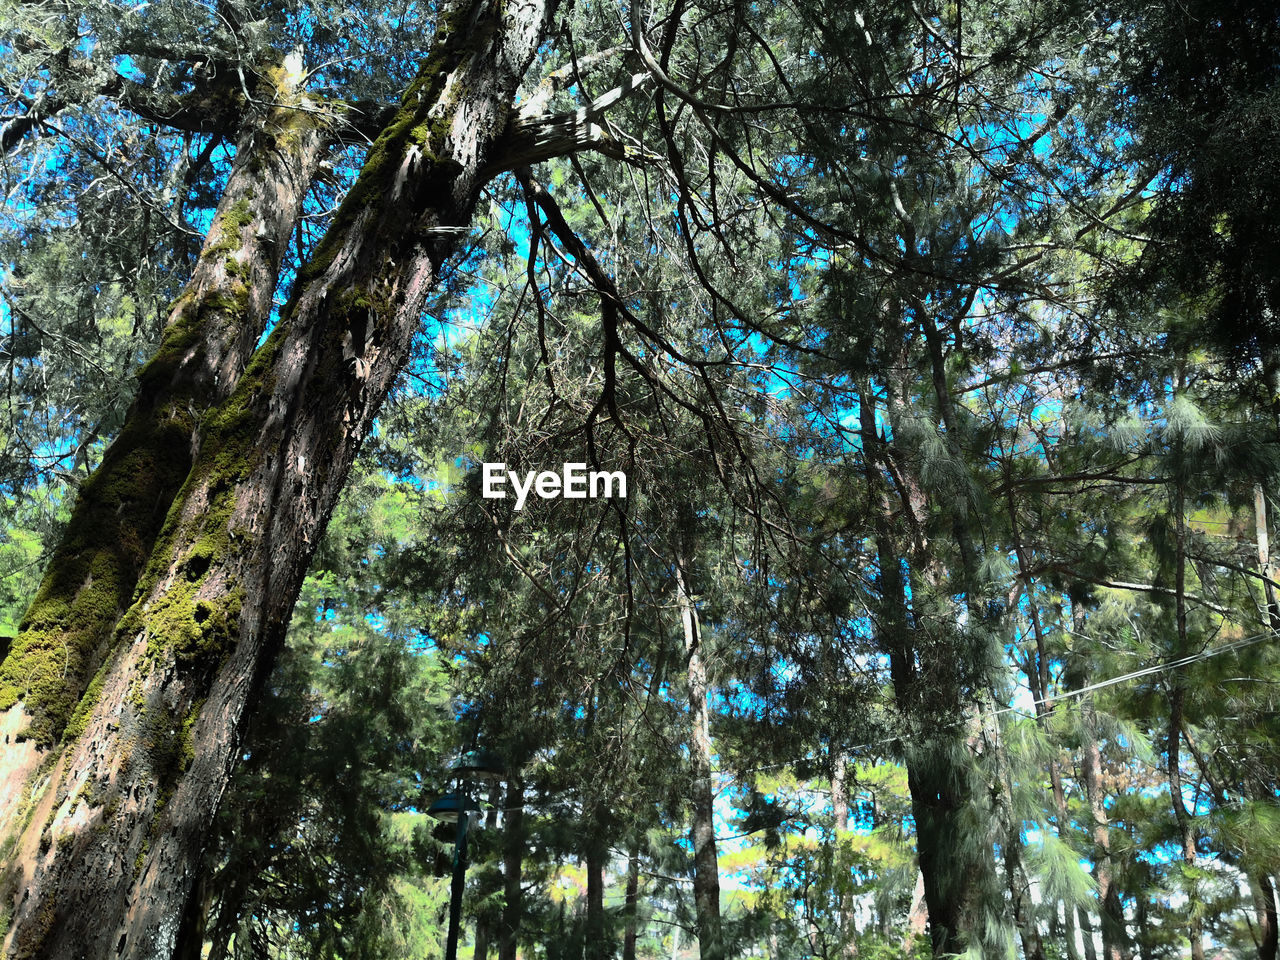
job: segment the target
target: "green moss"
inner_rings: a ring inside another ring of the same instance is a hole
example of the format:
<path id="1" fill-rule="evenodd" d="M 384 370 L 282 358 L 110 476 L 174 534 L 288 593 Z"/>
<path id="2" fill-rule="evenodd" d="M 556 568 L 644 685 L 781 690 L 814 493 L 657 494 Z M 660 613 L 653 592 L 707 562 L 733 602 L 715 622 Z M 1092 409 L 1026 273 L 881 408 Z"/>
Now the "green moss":
<path id="1" fill-rule="evenodd" d="M 100 695 L 107 673 L 110 660 L 106 659 L 100 666 L 93 679 L 87 687 L 63 733 L 62 739 L 64 743 L 71 742 L 77 739 L 83 732 L 94 707 Z"/>
<path id="2" fill-rule="evenodd" d="M 62 735 L 105 658 L 115 621 L 130 603 L 137 576 L 163 519 L 161 511 L 178 487 L 190 461 L 190 435 L 193 424 L 189 414 L 170 415 L 166 412 L 148 424 L 132 423 L 109 450 L 98 470 L 83 484 L 68 529 L 25 616 L 9 656 L 0 667 L 0 703 L 6 709 L 20 698 L 32 720 L 22 733 L 43 746 L 52 745 Z"/>
<path id="3" fill-rule="evenodd" d="M 144 841 L 142 846 L 135 858 L 133 878 L 135 882 L 141 874 L 146 858 L 150 848 L 150 837 L 148 836 Z"/>

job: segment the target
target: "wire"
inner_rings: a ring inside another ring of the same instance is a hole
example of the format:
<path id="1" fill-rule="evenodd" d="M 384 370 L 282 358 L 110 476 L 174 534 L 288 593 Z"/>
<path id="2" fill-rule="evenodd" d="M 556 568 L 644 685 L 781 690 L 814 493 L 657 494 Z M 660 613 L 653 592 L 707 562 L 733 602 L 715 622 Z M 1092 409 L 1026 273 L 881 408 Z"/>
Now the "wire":
<path id="1" fill-rule="evenodd" d="M 1227 653 L 1243 649 L 1265 640 L 1280 638 L 1280 632 L 1270 631 L 1241 639 L 1171 661 L 1157 664 L 1107 679 L 1051 697 L 1032 701 L 1033 705 L 1050 705 L 1133 680 L 1174 670 Z M 896 742 L 902 739 L 902 735 L 893 735 L 882 739 L 846 748 L 844 753 L 849 754 Z M 716 772 L 722 776 L 733 780 L 735 773 L 755 773 L 786 767 L 800 761 L 790 760 L 753 768 L 748 771 Z M 1021 708 L 1010 705 L 996 710 L 994 716 L 1015 713 L 1028 718 L 1034 717 Z M 1087 635 L 1066 631 L 1070 635 L 1090 639 Z M 813 761 L 815 757 L 805 757 L 804 760 Z"/>
<path id="2" fill-rule="evenodd" d="M 1171 661 L 1143 668 L 1130 673 L 1110 678 L 1076 689 L 1067 691 L 1055 696 L 1033 701 L 1033 705 L 1051 705 L 1056 702 L 1080 696 L 1128 681 L 1177 669 L 1226 653 L 1245 648 L 1259 642 L 1280 636 L 1275 632 L 1268 632 L 1234 641 L 1230 643 Z M 1024 712 L 1010 705 L 995 712 L 997 716 L 1010 712 Z"/>

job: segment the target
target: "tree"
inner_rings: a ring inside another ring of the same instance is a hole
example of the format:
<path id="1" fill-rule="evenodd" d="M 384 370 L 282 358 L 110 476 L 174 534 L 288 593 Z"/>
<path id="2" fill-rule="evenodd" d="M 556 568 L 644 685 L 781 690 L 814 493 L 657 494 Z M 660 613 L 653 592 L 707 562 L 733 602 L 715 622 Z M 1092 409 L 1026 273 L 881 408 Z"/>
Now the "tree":
<path id="1" fill-rule="evenodd" d="M 454 9 L 439 24 L 434 46 L 394 118 L 380 136 L 320 247 L 300 275 L 280 322 L 241 376 L 214 380 L 235 388 L 202 419 L 190 472 L 177 468 L 179 492 L 153 547 L 138 556 L 139 584 L 119 590 L 133 602 L 125 616 L 108 627 L 113 637 L 65 750 L 37 760 L 32 740 L 10 747 L 27 753 L 20 780 L 41 764 L 50 774 L 7 819 L 14 839 L 8 885 L 15 907 L 5 944 L 18 955 L 101 954 L 148 956 L 172 952 L 178 932 L 174 924 L 192 890 L 202 841 L 234 753 L 246 705 L 279 646 L 303 574 L 356 450 L 408 352 L 426 294 L 468 220 L 511 109 L 511 99 L 551 20 L 555 5 L 507 11 L 472 5 Z M 199 390 L 200 379 L 185 380 L 181 367 L 202 354 L 200 341 L 220 324 L 179 300 L 171 330 L 172 346 L 150 362 L 142 378 Z M 59 609 L 84 592 L 65 583 L 42 590 L 45 605 Z M 98 782 L 100 804 L 74 804 L 88 782 Z M 294 110 L 302 138 L 315 137 L 313 115 Z M 5 668 L 24 676 L 27 657 L 15 648 Z M 243 337 L 242 308 L 233 300 L 229 326 Z M 27 617 L 25 631 L 51 626 L 45 616 Z M 75 690 L 59 698 L 65 717 L 79 697 Z M 216 236 L 206 247 L 206 258 L 224 257 Z M 34 729 L 48 742 L 64 731 Z M 187 422 L 178 442 L 184 446 L 195 425 Z"/>
<path id="2" fill-rule="evenodd" d="M 412 549 L 378 572 L 417 597 L 459 692 L 513 766 L 499 838 L 505 904 L 496 908 L 497 850 L 473 890 L 505 960 L 536 938 L 557 954 L 637 951 L 646 889 L 658 915 L 696 931 L 703 955 L 725 958 L 755 937 L 777 952 L 894 949 L 928 921 L 933 954 L 1043 957 L 1076 926 L 1085 955 L 1173 949 L 1171 891 L 1190 898 L 1191 944 L 1240 943 L 1253 915 L 1267 957 L 1276 845 L 1258 828 L 1274 811 L 1272 700 L 1243 681 L 1274 671 L 1259 642 L 1272 624 L 1267 509 L 1274 457 L 1251 429 L 1267 397 L 1233 398 L 1192 300 L 1157 269 L 1122 310 L 1102 295 L 1125 262 L 1153 255 L 1134 231 L 1155 181 L 1157 213 L 1234 166 L 1183 164 L 1131 83 L 1135 56 L 1169 47 L 1156 11 L 1125 19 L 1075 3 L 717 5 L 685 0 L 658 9 L 462 2 L 391 16 L 229 0 L 210 10 L 158 2 L 116 16 L 88 1 L 63 19 L 32 3 L 14 13 L 2 146 L 29 166 L 0 240 L 25 263 L 2 276 L 12 447 L 1 482 L 17 516 L 62 481 L 80 487 L 43 579 L 0 670 L 13 787 L 4 796 L 11 955 L 184 956 L 282 941 L 315 953 L 377 949 L 352 890 L 387 891 L 367 852 L 402 855 L 369 805 L 317 801 L 312 821 L 347 839 L 334 862 L 333 924 L 317 913 L 316 884 L 276 884 L 274 865 L 329 852 L 277 788 L 309 776 L 263 739 L 270 706 L 292 709 L 285 628 L 362 440 L 388 425 L 384 397 L 408 393 L 419 440 L 378 447 L 379 469 L 418 485 L 433 504 Z M 480 499 L 474 464 L 492 458 L 522 471 L 565 460 L 628 471 L 628 501 L 526 505 Z M 717 782 L 765 845 L 744 855 L 780 892 L 722 891 Z M 377 733 L 428 721 L 355 705 L 321 729 L 362 731 L 392 770 L 425 762 L 420 750 Z M 414 684 L 404 658 L 340 656 L 327 679 Z M 1214 227 L 1248 236 L 1250 211 L 1230 204 Z M 110 382 L 157 343 L 133 393 Z M 849 812 L 857 792 L 880 798 L 887 822 Z M 1248 56 L 1242 77 L 1251 103 L 1270 89 Z M 298 841 L 257 850 L 232 825 Z M 858 929 L 872 897 L 853 874 L 877 885 L 877 930 Z M 1200 299 L 1236 283 L 1222 257 Z M 119 210 L 122 237 L 92 226 L 94 214 Z M 352 624 L 370 645 L 397 631 Z M 606 890 L 625 885 L 623 912 L 611 915 Z M 278 795 L 266 820 L 244 800 Z M 15 536 L 5 562 L 34 549 Z M 1146 855 L 1172 841 L 1179 860 Z"/>

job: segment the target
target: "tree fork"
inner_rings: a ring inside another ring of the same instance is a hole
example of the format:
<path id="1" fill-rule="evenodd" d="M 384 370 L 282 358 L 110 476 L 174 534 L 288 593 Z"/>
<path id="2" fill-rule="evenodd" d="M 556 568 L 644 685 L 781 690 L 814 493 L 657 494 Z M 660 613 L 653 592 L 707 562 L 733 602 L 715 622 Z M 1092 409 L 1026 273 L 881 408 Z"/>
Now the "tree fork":
<path id="1" fill-rule="evenodd" d="M 446 13 L 435 43 L 394 119 L 379 137 L 316 255 L 302 271 L 281 322 L 250 362 L 234 392 L 203 421 L 199 450 L 144 571 L 135 603 L 117 627 L 119 651 L 102 676 L 82 732 L 55 772 L 54 805 L 23 831 L 15 861 L 20 874 L 5 950 L 15 958 L 171 957 L 207 830 L 234 764 L 243 715 L 280 646 L 302 578 L 360 443 L 410 351 L 427 295 L 473 212 L 482 183 L 478 174 L 505 128 L 515 91 L 555 13 L 556 0 L 503 4 L 473 0 Z"/>

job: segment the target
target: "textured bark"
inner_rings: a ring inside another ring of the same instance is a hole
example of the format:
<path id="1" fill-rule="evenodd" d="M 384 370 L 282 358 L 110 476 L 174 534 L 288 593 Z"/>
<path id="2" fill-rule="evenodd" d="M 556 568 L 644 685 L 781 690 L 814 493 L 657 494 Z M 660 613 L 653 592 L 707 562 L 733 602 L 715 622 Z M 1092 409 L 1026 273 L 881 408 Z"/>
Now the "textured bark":
<path id="1" fill-rule="evenodd" d="M 4 732 L 11 735 L 0 756 L 4 787 L 0 794 L 0 835 L 7 835 L 19 817 L 24 784 L 34 769 L 55 759 L 44 748 L 56 745 L 70 726 L 73 736 L 93 698 L 76 709 L 111 650 L 115 624 L 134 599 L 135 587 L 170 507 L 192 464 L 198 416 L 230 395 L 269 317 L 283 253 L 320 159 L 325 138 L 317 115 L 288 108 L 300 100 L 279 71 L 270 72 L 279 82 L 265 92 L 265 99 L 281 105 L 255 114 L 241 141 L 223 196 L 189 282 L 171 308 L 158 352 L 140 374 L 138 392 L 122 430 L 91 477 L 82 485 L 65 534 L 47 568 L 42 584 L 0 669 L 0 695 Z"/>
<path id="2" fill-rule="evenodd" d="M 16 861 L 21 874 L 6 948 L 11 955 L 56 958 L 169 958 L 208 827 L 234 762 L 245 710 L 280 646 L 302 578 L 358 448 L 409 351 L 426 296 L 472 215 L 481 185 L 479 175 L 506 123 L 516 89 L 554 13 L 555 0 L 517 4 L 467 3 L 446 15 L 435 45 L 391 125 L 382 133 L 314 259 L 299 275 L 294 300 L 229 397 L 202 421 L 200 448 L 141 579 L 137 600 L 118 626 L 119 651 L 108 664 L 83 731 L 54 772 L 48 826 L 40 810 L 21 838 Z"/>
<path id="3" fill-rule="evenodd" d="M 690 585 L 684 558 L 679 558 L 675 567 L 678 605 L 680 610 L 687 664 L 688 700 L 691 724 L 689 750 L 692 773 L 692 838 L 694 853 L 694 870 L 693 887 L 700 960 L 722 960 L 724 953 L 721 928 L 718 859 L 714 825 L 714 797 L 708 700 L 709 684 L 702 650 L 700 624 Z"/>

